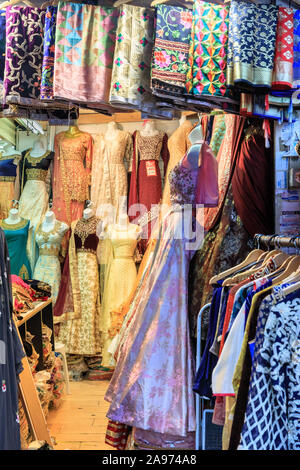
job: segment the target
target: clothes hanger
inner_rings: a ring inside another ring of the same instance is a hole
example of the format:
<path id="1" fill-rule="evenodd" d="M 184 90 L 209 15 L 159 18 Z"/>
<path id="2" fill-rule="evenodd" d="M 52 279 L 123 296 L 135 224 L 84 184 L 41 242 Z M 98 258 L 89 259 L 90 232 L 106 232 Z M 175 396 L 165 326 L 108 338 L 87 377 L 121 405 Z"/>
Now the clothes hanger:
<path id="1" fill-rule="evenodd" d="M 118 7 L 124 4 L 127 4 L 131 2 L 131 0 L 118 0 L 112 5 L 117 8 Z"/>
<path id="2" fill-rule="evenodd" d="M 211 285 L 233 274 L 238 274 L 236 273 L 244 268 L 246 268 L 254 263 L 256 265 L 258 261 L 260 256 L 264 254 L 265 252 L 259 248 L 259 238 L 263 235 L 256 235 L 254 238 L 258 248 L 251 251 L 243 262 L 236 266 L 235 266 L 212 277 L 209 283 Z"/>

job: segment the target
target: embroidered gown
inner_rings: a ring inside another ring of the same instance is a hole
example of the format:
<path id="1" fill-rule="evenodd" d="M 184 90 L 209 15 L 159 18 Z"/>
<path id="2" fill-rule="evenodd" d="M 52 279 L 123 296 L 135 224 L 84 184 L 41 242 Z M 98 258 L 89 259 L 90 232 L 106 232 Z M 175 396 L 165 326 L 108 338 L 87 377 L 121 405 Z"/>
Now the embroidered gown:
<path id="1" fill-rule="evenodd" d="M 40 225 L 35 234 L 35 239 L 38 249 L 38 257 L 33 276 L 34 279 L 45 282 L 51 286 L 51 296 L 53 305 L 55 304 L 58 294 L 61 277 L 61 269 L 58 256 L 60 251 L 61 242 L 64 235 L 66 226 L 59 221 L 56 220 L 54 228 L 48 232 L 42 231 L 42 225 Z"/>
<path id="2" fill-rule="evenodd" d="M 40 223 L 47 209 L 49 200 L 49 194 L 47 188 L 48 171 L 52 162 L 54 157 L 54 153 L 48 150 L 40 157 L 34 157 L 30 156 L 31 148 L 22 154 L 23 157 L 20 166 L 21 188 L 21 195 L 19 201 L 19 215 L 25 219 L 30 220 L 30 229 L 28 239 L 28 253 L 32 271 L 33 271 L 35 262 L 34 254 L 33 228 Z"/>
<path id="3" fill-rule="evenodd" d="M 152 136 L 142 136 L 140 132 L 136 131 L 133 135 L 133 159 L 129 197 L 129 218 L 131 222 L 136 222 L 144 228 L 143 240 L 139 243 L 141 252 L 145 253 L 147 242 L 151 235 L 151 221 L 157 217 L 158 213 L 154 207 L 160 204 L 162 196 L 162 177 L 159 165 L 160 158 L 162 158 L 164 170 L 163 171 L 163 176 L 166 172 L 169 159 L 169 152 L 167 144 L 168 140 L 167 134 L 160 132 Z"/>
<path id="4" fill-rule="evenodd" d="M 30 274 L 32 273 L 30 263 L 28 258 L 26 249 L 30 222 L 22 218 L 21 221 L 15 224 L 9 224 L 2 220 L 1 225 L 5 235 L 7 242 L 10 259 L 11 267 L 11 273 L 16 275 L 24 279 L 31 279 L 32 275 Z"/>
<path id="5" fill-rule="evenodd" d="M 195 164 L 191 169 L 183 158 L 170 173 L 169 177 L 171 190 L 171 207 L 169 213 L 164 217 L 150 267 L 143 278 L 124 321 L 127 325 L 119 344 L 116 368 L 105 397 L 111 404 L 107 415 L 109 419 L 135 427 L 139 441 L 151 447 L 156 446 L 163 448 L 194 448 L 195 412 L 192 385 L 194 373 L 190 341 L 187 307 L 189 262 L 197 248 L 197 243 L 191 244 L 187 243 L 193 238 L 192 231 L 193 227 L 191 212 L 186 212 L 189 224 L 189 235 L 184 235 L 182 223 L 183 208 L 184 204 L 195 204 L 198 169 Z M 198 162 L 199 151 L 193 154 L 194 161 Z"/>
<path id="6" fill-rule="evenodd" d="M 65 263 L 63 277 L 58 298 L 56 304 L 56 308 L 61 311 L 65 320 L 61 325 L 58 337 L 58 340 L 65 344 L 67 353 L 72 354 L 78 354 L 86 356 L 93 356 L 101 353 L 100 334 L 100 297 L 98 264 L 96 252 L 99 239 L 96 233 L 97 227 L 99 223 L 99 219 L 94 216 L 87 220 L 83 219 L 73 222 L 72 227 L 72 233 L 69 246 L 69 255 Z M 66 266 L 69 270 L 69 277 L 66 272 Z"/>
<path id="7" fill-rule="evenodd" d="M 97 208 L 97 215 L 105 213 L 105 208 L 100 206 L 109 204 L 113 206 L 117 211 L 121 205 L 125 204 L 125 210 L 127 204 L 126 200 L 128 193 L 128 184 L 127 171 L 132 164 L 132 138 L 129 132 L 122 131 L 118 131 L 118 138 L 110 139 L 104 134 L 100 134 L 95 138 L 95 142 L 93 156 L 91 194 L 91 198 Z"/>

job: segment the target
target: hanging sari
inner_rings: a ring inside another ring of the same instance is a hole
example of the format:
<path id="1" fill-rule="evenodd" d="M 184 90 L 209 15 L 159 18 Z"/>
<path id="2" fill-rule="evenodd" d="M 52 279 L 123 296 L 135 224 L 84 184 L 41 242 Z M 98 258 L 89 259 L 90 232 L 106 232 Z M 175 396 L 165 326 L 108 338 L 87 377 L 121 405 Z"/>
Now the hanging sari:
<path id="1" fill-rule="evenodd" d="M 118 15 L 118 9 L 84 4 L 78 4 L 70 2 L 60 2 L 58 7 L 56 28 L 55 47 L 54 90 L 54 98 L 60 98 L 87 105 L 95 103 L 108 103 L 109 93 L 115 44 L 115 37 Z"/>
<path id="2" fill-rule="evenodd" d="M 271 4 L 254 4 L 243 1 L 232 0 L 230 8 L 229 19 L 229 30 L 227 72 L 227 85 L 239 87 L 243 91 L 248 91 L 255 88 L 256 92 L 266 93 L 271 87 L 274 62 L 278 7 Z"/>
<path id="3" fill-rule="evenodd" d="M 293 18 L 294 14 L 292 8 L 279 7 L 278 20 L 277 26 L 276 41 L 275 58 L 272 84 L 272 88 L 277 90 L 288 89 L 292 88 L 293 74 L 293 55 L 294 36 L 293 31 L 294 23 Z"/>
<path id="4" fill-rule="evenodd" d="M 57 7 L 49 6 L 48 5 L 45 20 L 44 50 L 43 59 L 42 71 L 41 86 L 41 100 L 49 100 L 53 99 L 53 78 L 54 74 L 55 40 L 56 23 L 57 11 Z"/>
<path id="5" fill-rule="evenodd" d="M 40 96 L 40 89 L 41 73 L 43 57 L 43 45 L 45 14 L 45 10 L 38 8 L 15 6 L 11 6 L 6 9 L 6 53 L 5 62 L 4 91 L 6 103 L 22 103 L 28 105 L 36 104 L 39 100 Z"/>
<path id="6" fill-rule="evenodd" d="M 294 46 L 293 51 L 294 55 L 293 70 L 293 88 L 295 89 L 299 87 L 300 87 L 300 10 L 295 10 L 294 13 Z"/>
<path id="7" fill-rule="evenodd" d="M 0 10 L 0 108 L 1 110 L 3 99 L 3 80 L 4 78 L 5 60 L 6 36 L 6 17 L 5 10 Z"/>
<path id="8" fill-rule="evenodd" d="M 151 9 L 127 5 L 122 6 L 120 12 L 116 37 L 116 41 L 112 71 L 112 76 L 109 102 L 113 105 L 129 107 L 147 112 L 155 105 L 150 88 L 150 71 L 153 42 L 154 15 Z"/>
<path id="9" fill-rule="evenodd" d="M 151 86 L 154 92 L 175 95 L 182 95 L 185 91 L 185 86 L 187 70 L 187 64 L 192 22 L 192 12 L 183 8 L 166 5 L 159 5 L 156 10 L 156 33 L 153 56 L 151 75 Z"/>
<path id="10" fill-rule="evenodd" d="M 194 2 L 193 15 L 193 21 L 189 55 L 189 71 L 188 69 L 186 88 L 188 93 L 195 95 L 225 96 L 226 92 L 226 73 L 227 53 L 228 31 L 228 24 L 229 6 L 212 4 L 198 0 Z"/>

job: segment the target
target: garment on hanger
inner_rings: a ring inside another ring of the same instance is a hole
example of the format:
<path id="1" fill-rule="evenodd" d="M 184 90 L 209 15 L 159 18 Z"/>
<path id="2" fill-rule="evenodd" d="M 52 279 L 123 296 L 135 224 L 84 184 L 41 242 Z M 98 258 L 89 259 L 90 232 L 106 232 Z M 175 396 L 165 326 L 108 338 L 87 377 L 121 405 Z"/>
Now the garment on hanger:
<path id="1" fill-rule="evenodd" d="M 223 97 L 227 95 L 226 82 L 227 48 L 228 38 L 228 23 L 229 9 L 228 5 L 219 5 L 196 0 L 193 7 L 193 20 L 189 53 L 189 70 L 188 68 L 186 87 L 189 94 L 205 96 L 205 95 Z"/>
<path id="2" fill-rule="evenodd" d="M 95 5 L 85 5 L 69 2 L 59 2 L 56 26 L 55 48 L 54 93 L 55 98 L 69 99 L 73 102 L 84 103 L 84 105 L 94 105 L 108 102 L 113 59 L 115 45 L 117 22 L 119 13 L 118 9 Z M 73 34 L 66 36 L 65 32 L 66 24 Z"/>
<path id="3" fill-rule="evenodd" d="M 78 132 L 78 134 L 68 136 L 66 132 L 61 132 L 55 136 L 55 156 L 52 182 L 53 194 L 53 211 L 57 219 L 65 223 L 70 226 L 74 220 L 78 220 L 81 215 L 84 208 L 84 203 L 89 197 L 90 170 L 92 166 L 93 148 L 93 140 L 90 134 L 83 132 Z M 66 255 L 67 245 L 67 238 L 62 241 L 63 255 Z"/>
<path id="4" fill-rule="evenodd" d="M 61 246 L 61 242 L 65 232 L 65 225 L 56 220 L 52 230 L 45 232 L 42 227 L 42 222 L 35 232 L 35 240 L 38 250 L 38 254 L 33 275 L 33 278 L 47 283 L 51 286 L 52 296 L 52 303 L 54 307 L 57 298 L 61 277 L 61 268 L 59 260 L 59 255 Z"/>
<path id="5" fill-rule="evenodd" d="M 72 223 L 72 234 L 70 239 L 68 256 L 65 262 L 59 293 L 53 314 L 59 313 L 61 322 L 58 340 L 65 344 L 67 353 L 72 354 L 78 354 L 86 356 L 93 356 L 101 354 L 100 319 L 101 312 L 100 299 L 100 286 L 99 279 L 98 264 L 96 252 L 99 239 L 96 231 L 100 220 L 94 216 L 89 219 L 82 218 Z"/>
<path id="6" fill-rule="evenodd" d="M 53 99 L 53 87 L 54 71 L 55 49 L 56 17 L 57 19 L 57 7 L 49 5 L 46 12 L 45 17 L 44 41 L 43 60 L 42 66 L 41 85 L 41 94 L 40 96 L 41 100 L 49 100 Z"/>
<path id="7" fill-rule="evenodd" d="M 40 97 L 40 81 L 43 57 L 43 45 L 45 14 L 45 10 L 33 7 L 13 6 L 6 7 L 6 50 L 5 63 L 4 86 L 4 98 L 6 103 L 23 103 L 27 105 L 36 104 Z"/>
<path id="8" fill-rule="evenodd" d="M 28 245 L 27 241 L 30 223 L 28 220 L 22 219 L 18 223 L 14 224 L 9 224 L 2 220 L 1 222 L 1 226 L 4 232 L 7 242 L 10 259 L 11 267 L 11 273 L 16 275 L 24 279 L 29 279 L 32 277 L 32 273 L 30 264 L 26 248 Z"/>
<path id="9" fill-rule="evenodd" d="M 233 0 L 230 5 L 229 20 L 229 32 L 227 66 L 227 86 L 234 86 L 239 88 L 243 91 L 255 90 L 263 94 L 269 91 L 272 81 L 274 62 L 277 20 L 278 16 L 278 7 L 272 4 L 250 4 L 244 1 Z"/>
<path id="10" fill-rule="evenodd" d="M 118 211 L 121 207 L 122 202 L 128 196 L 128 182 L 127 171 L 131 170 L 132 164 L 133 145 L 131 134 L 128 132 L 119 130 L 114 136 L 108 136 L 106 133 L 95 136 L 93 156 L 91 184 L 91 199 L 101 214 L 108 208 L 104 206 L 101 210 L 101 205 L 112 205 Z"/>
<path id="11" fill-rule="evenodd" d="M 294 45 L 294 13 L 293 9 L 279 6 L 278 15 L 276 39 L 274 65 L 272 83 L 272 89 L 280 90 L 291 89 L 293 80 L 293 59 L 294 53 L 293 49 Z"/>
<path id="12" fill-rule="evenodd" d="M 131 108 L 145 112 L 150 112 L 155 105 L 155 102 L 150 89 L 150 74 L 153 43 L 154 13 L 152 9 L 129 5 L 121 5 L 120 10 L 116 35 L 116 41 L 112 71 L 109 102 L 115 106 Z"/>
<path id="13" fill-rule="evenodd" d="M 13 201 L 14 199 L 18 199 L 19 195 L 18 172 L 18 168 L 20 157 L 16 155 L 17 156 L 0 157 L 0 219 L 4 219 L 8 217 L 9 211 L 12 207 Z"/>
<path id="14" fill-rule="evenodd" d="M 1 417 L 0 424 L 0 450 L 21 450 L 20 433 L 20 424 L 18 408 L 18 387 L 19 377 L 23 369 L 22 360 L 25 354 L 12 317 L 12 310 L 13 302 L 11 292 L 11 284 L 9 254 L 3 230 L 0 228 L 0 309 L 1 313 L 0 318 L 0 342 L 1 346 L 0 363 L 0 384 L 1 388 L 0 401 L 0 413 Z"/>
<path id="15" fill-rule="evenodd" d="M 157 218 L 159 211 L 159 206 L 162 196 L 162 177 L 159 165 L 160 158 L 162 157 L 165 175 L 169 159 L 169 153 L 167 145 L 168 139 L 168 135 L 160 131 L 153 135 L 147 136 L 143 136 L 140 131 L 135 131 L 133 135 L 133 161 L 129 196 L 129 215 L 130 221 L 136 221 L 145 228 L 145 232 L 139 246 L 142 253 L 146 250 L 147 241 L 151 235 L 151 221 Z M 130 212 L 132 206 L 134 209 L 133 213 Z M 157 207 L 157 212 L 154 211 Z"/>
<path id="16" fill-rule="evenodd" d="M 194 165 L 184 156 L 170 173 L 171 197 L 171 208 L 162 223 L 150 266 L 141 280 L 143 286 L 138 288 L 132 304 L 132 312 L 127 312 L 132 316 L 119 349 L 116 367 L 105 398 L 112 403 L 107 416 L 113 420 L 138 428 L 149 445 L 154 446 L 159 442 L 161 448 L 172 448 L 177 445 L 190 448 L 192 435 L 195 430 L 195 413 L 191 385 L 193 370 L 189 330 L 187 319 L 187 305 L 179 300 L 187 296 L 187 283 L 189 262 L 197 246 L 197 241 L 193 247 L 187 245 L 187 241 L 193 238 L 191 233 L 182 237 L 174 237 L 175 231 L 182 230 L 182 211 L 186 204 L 195 205 L 199 152 L 193 153 Z M 168 403 L 167 409 L 161 403 Z"/>
<path id="17" fill-rule="evenodd" d="M 188 59 L 189 46 L 191 37 L 192 13 L 189 9 L 168 5 L 158 5 L 156 9 L 156 22 L 155 39 L 151 72 L 151 87 L 154 93 L 161 94 L 172 97 L 182 95 L 186 92 L 185 87 Z"/>
<path id="18" fill-rule="evenodd" d="M 114 333 L 111 329 L 112 315 L 115 310 L 127 300 L 128 293 L 133 289 L 137 275 L 137 271 L 134 258 L 135 252 L 137 245 L 137 237 L 140 227 L 130 223 L 127 233 L 127 237 L 123 237 L 119 232 L 117 225 L 109 226 L 106 233 L 110 247 L 110 255 L 107 260 L 107 263 L 102 304 L 101 321 L 100 329 L 102 334 L 103 341 L 102 362 L 102 366 L 106 367 L 113 366 L 115 361 L 110 350 L 111 344 L 114 337 Z"/>

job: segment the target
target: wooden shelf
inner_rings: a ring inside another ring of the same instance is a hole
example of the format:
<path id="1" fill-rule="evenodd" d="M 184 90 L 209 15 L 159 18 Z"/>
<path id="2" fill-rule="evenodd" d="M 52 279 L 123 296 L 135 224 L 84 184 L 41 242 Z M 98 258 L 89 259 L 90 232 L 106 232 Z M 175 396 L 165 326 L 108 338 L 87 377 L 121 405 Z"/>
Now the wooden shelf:
<path id="1" fill-rule="evenodd" d="M 42 310 L 53 301 L 52 300 L 51 298 L 46 301 L 36 303 L 38 304 L 34 307 L 34 308 L 28 311 L 21 320 L 17 320 L 16 323 L 16 324 L 18 327 L 22 325 L 27 322 L 27 321 L 38 313 Z"/>

